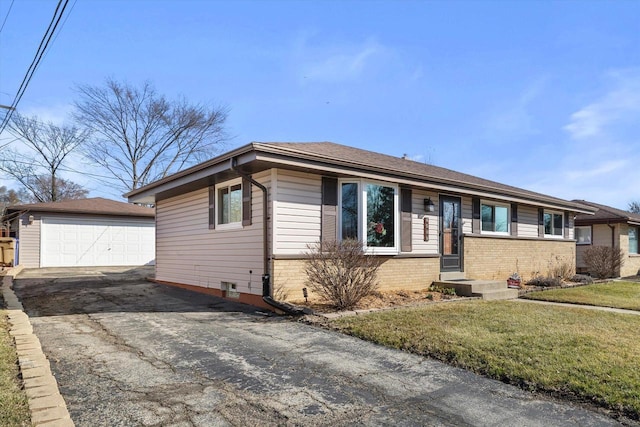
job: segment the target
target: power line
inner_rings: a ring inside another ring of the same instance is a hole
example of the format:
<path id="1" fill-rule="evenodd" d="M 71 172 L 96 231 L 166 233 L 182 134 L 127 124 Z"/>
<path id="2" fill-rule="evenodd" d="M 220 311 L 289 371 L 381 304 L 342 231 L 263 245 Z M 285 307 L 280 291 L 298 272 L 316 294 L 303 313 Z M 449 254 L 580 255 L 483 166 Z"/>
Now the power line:
<path id="1" fill-rule="evenodd" d="M 1 26 L 0 27 L 0 33 L 1 33 L 5 25 L 12 8 L 13 4 L 14 4 L 14 0 L 12 0 L 6 15 Z"/>
<path id="2" fill-rule="evenodd" d="M 54 14 L 35 54 L 34 58 L 25 75 L 7 114 L 6 115 L 0 126 L 0 133 L 3 132 L 10 120 L 17 105 L 24 94 L 51 40 L 68 4 L 69 0 L 64 0 L 64 5 L 61 4 L 63 0 L 59 0 L 55 10 Z"/>

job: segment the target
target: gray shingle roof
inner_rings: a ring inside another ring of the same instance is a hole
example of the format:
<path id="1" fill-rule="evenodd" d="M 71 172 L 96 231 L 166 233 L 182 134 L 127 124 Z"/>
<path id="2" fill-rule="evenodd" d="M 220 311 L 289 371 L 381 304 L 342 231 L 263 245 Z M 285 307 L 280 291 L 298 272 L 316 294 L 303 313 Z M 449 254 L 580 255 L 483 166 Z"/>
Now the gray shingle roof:
<path id="1" fill-rule="evenodd" d="M 329 163 L 338 162 L 358 168 L 367 167 L 378 169 L 385 169 L 400 175 L 410 175 L 423 179 L 441 182 L 450 183 L 463 188 L 481 188 L 499 193 L 513 194 L 535 200 L 552 202 L 567 205 L 573 205 L 572 202 L 535 192 L 478 177 L 437 166 L 426 164 L 403 158 L 383 154 L 329 142 L 288 143 L 280 142 L 270 142 L 266 143 L 253 143 L 259 146 L 276 147 L 299 153 L 308 153 L 323 159 Z"/>
<path id="2" fill-rule="evenodd" d="M 26 204 L 10 206 L 7 209 L 8 213 L 19 211 L 47 212 L 68 213 L 77 213 L 116 216 L 126 216 L 147 217 L 151 218 L 155 217 L 155 209 L 98 197 L 99 198 L 92 198 L 68 200 L 53 202 Z"/>
<path id="3" fill-rule="evenodd" d="M 640 215 L 608 206 L 584 200 L 574 200 L 574 201 L 597 209 L 594 215 L 577 214 L 576 219 L 576 223 L 583 223 L 590 222 L 588 223 L 601 222 L 629 222 L 640 223 Z"/>

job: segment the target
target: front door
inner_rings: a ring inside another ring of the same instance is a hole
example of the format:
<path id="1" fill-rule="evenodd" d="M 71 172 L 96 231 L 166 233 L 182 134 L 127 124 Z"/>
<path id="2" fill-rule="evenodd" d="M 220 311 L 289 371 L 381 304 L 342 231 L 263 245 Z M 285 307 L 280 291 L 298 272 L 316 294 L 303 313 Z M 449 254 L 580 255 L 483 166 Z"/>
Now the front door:
<path id="1" fill-rule="evenodd" d="M 440 231 L 439 229 L 440 238 L 441 271 L 461 271 L 462 246 L 461 231 L 461 202 L 460 198 L 447 196 L 440 196 Z"/>

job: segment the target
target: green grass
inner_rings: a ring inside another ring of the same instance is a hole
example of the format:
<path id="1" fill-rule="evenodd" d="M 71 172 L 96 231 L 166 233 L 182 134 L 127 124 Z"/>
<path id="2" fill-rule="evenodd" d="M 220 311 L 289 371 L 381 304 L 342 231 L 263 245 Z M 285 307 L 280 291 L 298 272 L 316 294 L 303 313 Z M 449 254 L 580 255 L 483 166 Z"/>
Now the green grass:
<path id="1" fill-rule="evenodd" d="M 8 325 L 7 321 L 6 310 L 0 310 L 0 426 L 13 427 L 31 426 L 30 414 L 26 395 L 19 385 L 18 374 L 17 356 L 10 337 L 8 333 Z"/>
<path id="2" fill-rule="evenodd" d="M 617 281 L 613 282 L 599 283 L 580 287 L 551 290 L 526 294 L 525 298 L 529 299 L 549 301 L 582 304 L 636 310 L 640 310 L 640 283 L 636 282 L 630 282 Z"/>
<path id="3" fill-rule="evenodd" d="M 342 331 L 380 344 L 435 358 L 460 367 L 531 390 L 540 391 L 580 401 L 593 403 L 635 419 L 640 418 L 640 316 L 628 315 L 573 308 L 505 302 L 468 301 L 458 303 L 438 304 L 417 308 L 381 312 L 354 317 L 346 317 L 334 320 L 332 325 Z"/>

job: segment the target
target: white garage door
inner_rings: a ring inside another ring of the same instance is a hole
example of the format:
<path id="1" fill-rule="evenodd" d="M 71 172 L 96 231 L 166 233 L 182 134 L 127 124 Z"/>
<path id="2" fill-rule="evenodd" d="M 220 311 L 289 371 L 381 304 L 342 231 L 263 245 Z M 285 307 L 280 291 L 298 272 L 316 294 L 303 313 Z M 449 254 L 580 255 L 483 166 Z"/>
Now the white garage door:
<path id="1" fill-rule="evenodd" d="M 155 227 L 153 223 L 149 222 L 118 220 L 108 220 L 100 218 L 83 219 L 43 217 L 41 225 L 41 267 L 92 266 L 119 266 L 152 264 L 155 257 Z"/>

